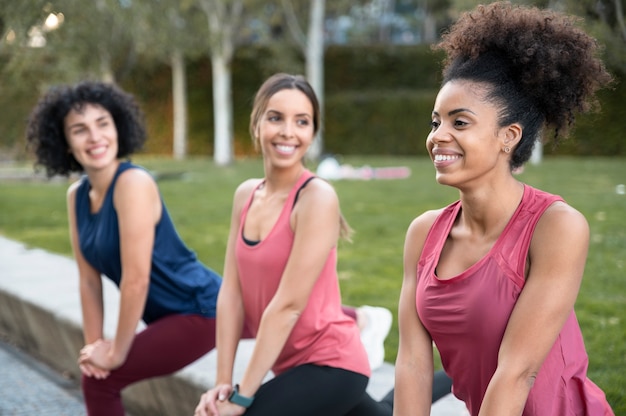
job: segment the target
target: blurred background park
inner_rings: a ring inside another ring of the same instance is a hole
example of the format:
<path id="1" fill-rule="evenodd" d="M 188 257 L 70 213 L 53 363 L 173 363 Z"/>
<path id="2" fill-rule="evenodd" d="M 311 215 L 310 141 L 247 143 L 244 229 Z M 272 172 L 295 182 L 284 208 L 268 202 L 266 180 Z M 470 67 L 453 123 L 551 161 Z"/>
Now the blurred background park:
<path id="1" fill-rule="evenodd" d="M 64 193 L 70 180 L 33 175 L 32 158 L 23 139 L 27 117 L 42 92 L 53 85 L 93 78 L 115 82 L 137 97 L 145 112 L 149 135 L 145 151 L 134 160 L 152 170 L 182 236 L 205 263 L 221 273 L 233 191 L 244 178 L 263 175 L 261 162 L 250 141 L 248 125 L 253 94 L 264 79 L 275 71 L 305 74 L 322 98 L 324 116 L 323 131 L 308 163 L 313 170 L 322 154 L 334 154 L 342 164 L 377 167 L 404 166 L 412 171 L 407 179 L 373 181 L 335 181 L 344 213 L 356 232 L 353 243 L 340 243 L 339 266 L 344 303 L 382 305 L 396 313 L 401 277 L 404 234 L 411 220 L 425 210 L 440 207 L 457 199 L 456 191 L 437 185 L 424 145 L 439 79 L 441 57 L 429 48 L 458 14 L 475 6 L 476 0 L 268 0 L 0 0 L 0 235 L 70 256 Z M 626 148 L 624 137 L 626 122 L 626 30 L 623 0 L 543 0 L 526 3 L 558 9 L 581 16 L 581 25 L 603 44 L 603 57 L 617 81 L 612 89 L 600 93 L 601 112 L 580 117 L 570 138 L 556 149 L 546 143 L 537 162 L 526 166 L 518 179 L 544 190 L 559 194 L 586 216 L 591 226 L 592 238 L 585 277 L 576 308 L 590 357 L 590 377 L 604 389 L 617 415 L 626 414 L 626 194 Z M 396 320 L 386 344 L 386 361 L 394 362 L 398 343 Z"/>

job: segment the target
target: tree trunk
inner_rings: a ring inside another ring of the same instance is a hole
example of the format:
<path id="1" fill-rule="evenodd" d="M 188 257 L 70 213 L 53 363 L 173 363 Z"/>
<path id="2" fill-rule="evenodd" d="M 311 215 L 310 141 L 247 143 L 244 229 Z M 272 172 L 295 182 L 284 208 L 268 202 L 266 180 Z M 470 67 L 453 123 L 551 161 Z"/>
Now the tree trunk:
<path id="1" fill-rule="evenodd" d="M 213 50 L 211 58 L 214 116 L 214 162 L 218 165 L 227 165 L 233 162 L 234 156 L 232 143 L 233 137 L 232 105 L 231 88 L 231 74 L 228 59 L 217 50 Z"/>
<path id="2" fill-rule="evenodd" d="M 320 107 L 320 112 L 323 113 L 324 103 L 324 30 L 325 0 L 312 0 L 311 4 L 307 46 L 306 51 L 306 77 L 316 93 Z M 306 156 L 312 160 L 318 160 L 322 154 L 323 146 L 322 126 L 320 124 L 318 133 Z"/>
<path id="3" fill-rule="evenodd" d="M 530 160 L 529 162 L 534 165 L 538 165 L 541 164 L 543 157 L 543 145 L 541 141 L 537 140 L 533 149 Z"/>
<path id="4" fill-rule="evenodd" d="M 173 157 L 178 160 L 183 159 L 187 156 L 187 107 L 186 84 L 186 69 L 185 60 L 180 50 L 174 50 L 171 56 L 173 103 Z"/>
<path id="5" fill-rule="evenodd" d="M 614 0 L 615 8 L 616 12 L 616 16 L 621 35 L 623 40 L 626 41 L 626 25 L 624 21 L 623 14 L 623 10 L 621 2 L 621 0 Z"/>
<path id="6" fill-rule="evenodd" d="M 430 44 L 435 42 L 437 38 L 436 20 L 432 13 L 427 11 L 424 22 L 423 35 L 423 43 L 427 43 Z"/>
<path id="7" fill-rule="evenodd" d="M 234 53 L 236 30 L 238 30 L 240 18 L 243 10 L 243 0 L 237 0 L 225 1 L 221 0 L 205 0 L 199 3 L 207 18 L 210 35 L 210 49 L 212 72 L 214 127 L 214 162 L 218 165 L 228 165 L 234 161 L 233 138 L 233 111 L 231 91 L 231 73 L 230 64 Z"/>

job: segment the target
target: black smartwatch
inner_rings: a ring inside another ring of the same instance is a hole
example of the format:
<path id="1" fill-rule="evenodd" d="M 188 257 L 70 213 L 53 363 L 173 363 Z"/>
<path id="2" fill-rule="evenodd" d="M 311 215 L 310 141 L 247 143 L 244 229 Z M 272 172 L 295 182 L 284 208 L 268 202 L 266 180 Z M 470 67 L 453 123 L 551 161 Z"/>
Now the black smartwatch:
<path id="1" fill-rule="evenodd" d="M 253 397 L 249 397 L 243 396 L 239 394 L 239 386 L 237 383 L 232 391 L 228 399 L 230 402 L 246 408 L 249 408 L 252 404 L 254 400 L 254 395 Z"/>

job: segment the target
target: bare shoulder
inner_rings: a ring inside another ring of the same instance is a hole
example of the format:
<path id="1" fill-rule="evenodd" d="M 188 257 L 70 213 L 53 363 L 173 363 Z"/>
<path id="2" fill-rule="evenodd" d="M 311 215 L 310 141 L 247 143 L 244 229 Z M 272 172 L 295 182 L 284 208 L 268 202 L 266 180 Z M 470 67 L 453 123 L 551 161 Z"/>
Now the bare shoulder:
<path id="1" fill-rule="evenodd" d="M 247 198 L 261 183 L 264 180 L 260 178 L 252 178 L 246 180 L 240 184 L 238 186 L 235 191 L 234 195 L 235 199 L 243 198 Z"/>
<path id="2" fill-rule="evenodd" d="M 239 184 L 235 191 L 233 199 L 233 207 L 235 210 L 239 210 L 247 200 L 251 194 L 261 183 L 264 180 L 260 178 L 250 178 Z"/>
<path id="3" fill-rule="evenodd" d="M 554 203 L 547 208 L 541 217 L 537 225 L 536 232 L 553 234 L 557 234 L 563 236 L 569 235 L 573 236 L 580 233 L 588 234 L 589 230 L 588 222 L 582 213 L 566 203 L 560 201 Z"/>
<path id="4" fill-rule="evenodd" d="M 151 187 L 156 187 L 156 182 L 152 175 L 143 169 L 137 168 L 132 168 L 126 170 L 120 174 L 117 180 L 116 189 L 123 188 Z"/>
<path id="5" fill-rule="evenodd" d="M 564 202 L 559 201 L 554 203 L 547 208 L 539 220 L 535 229 L 532 240 L 532 247 L 542 247 L 545 245 L 557 244 L 562 247 L 568 246 L 579 243 L 587 243 L 589 236 L 589 226 L 587 221 L 583 214 L 571 206 Z"/>
<path id="6" fill-rule="evenodd" d="M 334 187 L 330 183 L 323 179 L 320 178 L 316 178 L 310 181 L 301 191 L 299 195 L 299 200 L 306 202 L 304 203 L 321 204 L 329 204 L 334 205 L 338 204 L 338 196 Z"/>
<path id="7" fill-rule="evenodd" d="M 84 179 L 81 178 L 72 183 L 68 188 L 66 194 L 66 202 L 68 211 L 72 216 L 75 209 L 75 204 L 77 191 Z"/>
<path id="8" fill-rule="evenodd" d="M 410 224 L 408 228 L 407 235 L 407 240 L 419 239 L 423 240 L 434 223 L 437 217 L 440 215 L 444 208 L 440 208 L 442 209 L 430 210 L 425 212 L 420 215 L 413 220 Z"/>
<path id="9" fill-rule="evenodd" d="M 138 169 L 128 169 L 120 174 L 117 180 L 113 193 L 113 202 L 118 212 L 133 212 L 144 209 L 146 210 L 155 208 L 155 221 L 160 215 L 161 197 L 156 180 L 146 170 L 137 168 Z"/>
<path id="10" fill-rule="evenodd" d="M 71 183 L 67 190 L 67 193 L 66 193 L 68 200 L 76 198 L 75 197 L 75 195 L 78 189 L 83 181 L 83 179 L 81 178 Z"/>

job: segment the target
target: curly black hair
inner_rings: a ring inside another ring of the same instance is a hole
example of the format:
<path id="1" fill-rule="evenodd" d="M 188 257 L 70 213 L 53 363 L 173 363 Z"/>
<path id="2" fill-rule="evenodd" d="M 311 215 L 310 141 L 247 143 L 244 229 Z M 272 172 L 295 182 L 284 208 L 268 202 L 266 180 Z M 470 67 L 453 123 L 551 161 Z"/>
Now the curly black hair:
<path id="1" fill-rule="evenodd" d="M 84 81 L 74 85 L 55 86 L 41 97 L 28 119 L 26 138 L 29 145 L 34 151 L 37 158 L 35 165 L 44 167 L 49 178 L 55 175 L 69 176 L 73 172 L 82 172 L 83 168 L 69 151 L 69 147 L 64 131 L 64 119 L 72 109 L 80 110 L 85 104 L 97 104 L 106 109 L 112 115 L 118 134 L 118 158 L 127 157 L 143 147 L 146 137 L 143 113 L 133 96 L 125 92 L 116 85 L 97 81 Z"/>
<path id="2" fill-rule="evenodd" d="M 444 61 L 443 84 L 458 79 L 484 83 L 489 86 L 486 98 L 500 106 L 499 117 L 500 127 L 518 122 L 523 126 L 523 137 L 512 153 L 511 169 L 522 166 L 530 157 L 537 139 L 544 140 L 543 133 L 545 129 L 554 131 L 553 142 L 556 146 L 560 139 L 565 137 L 574 123 L 576 114 L 599 108 L 595 94 L 601 88 L 610 84 L 613 79 L 598 56 L 599 48 L 597 42 L 577 26 L 580 19 L 553 11 L 524 6 L 516 6 L 506 2 L 497 2 L 487 5 L 481 5 L 472 11 L 463 14 L 457 22 L 443 35 L 441 42 L 432 47 L 436 50 L 443 50 L 447 55 Z"/>

